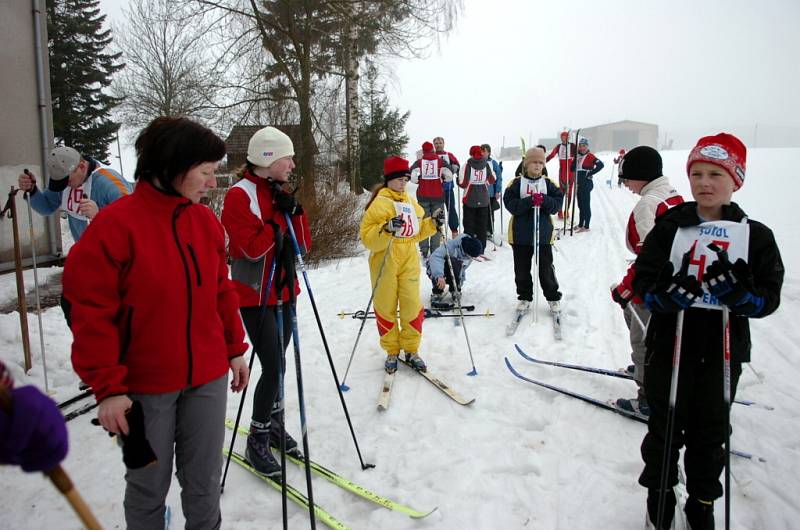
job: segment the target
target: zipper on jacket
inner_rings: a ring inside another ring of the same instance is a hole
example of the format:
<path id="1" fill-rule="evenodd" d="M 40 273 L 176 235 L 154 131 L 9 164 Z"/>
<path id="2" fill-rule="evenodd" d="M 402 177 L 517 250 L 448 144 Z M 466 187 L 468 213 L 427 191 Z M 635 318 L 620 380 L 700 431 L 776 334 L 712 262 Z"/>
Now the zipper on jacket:
<path id="1" fill-rule="evenodd" d="M 134 308 L 130 307 L 125 317 L 124 332 L 120 346 L 119 362 L 122 364 L 128 352 L 128 351 L 132 337 L 132 323 Z"/>
<path id="2" fill-rule="evenodd" d="M 196 283 L 199 288 L 202 284 L 200 270 L 198 261 L 194 250 L 191 244 L 187 243 L 187 247 L 194 266 L 195 271 L 196 275 Z"/>
<path id="3" fill-rule="evenodd" d="M 183 209 L 187 207 L 190 203 L 178 204 L 173 213 L 172 220 L 172 230 L 174 239 L 182 261 L 186 280 L 187 296 L 187 301 L 188 305 L 187 309 L 186 336 L 188 361 L 187 380 L 187 386 L 192 386 L 193 359 L 191 336 L 192 307 L 193 301 L 192 285 L 189 265 L 183 250 L 179 237 L 177 227 L 177 220 Z"/>

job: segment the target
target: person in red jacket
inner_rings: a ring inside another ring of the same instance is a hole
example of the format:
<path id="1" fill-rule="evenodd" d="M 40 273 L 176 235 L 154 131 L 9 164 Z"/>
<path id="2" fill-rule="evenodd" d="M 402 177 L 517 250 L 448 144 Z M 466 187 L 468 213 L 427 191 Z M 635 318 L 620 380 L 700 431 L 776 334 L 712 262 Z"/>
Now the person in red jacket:
<path id="1" fill-rule="evenodd" d="M 290 217 L 300 248 L 306 251 L 310 248 L 310 231 L 306 216 L 293 194 L 283 188 L 295 166 L 293 161 L 294 151 L 291 139 L 275 127 L 265 127 L 255 133 L 249 142 L 246 164 L 240 174 L 241 178 L 226 194 L 221 219 L 228 234 L 232 277 L 239 294 L 241 315 L 262 367 L 262 372 L 254 393 L 250 432 L 247 441 L 246 457 L 260 473 L 270 476 L 280 475 L 281 467 L 269 447 L 280 447 L 281 435 L 285 431 L 283 425 L 283 405 L 279 398 L 280 383 L 285 365 L 285 350 L 292 336 L 291 324 L 296 298 L 300 291 L 295 271 L 295 255 L 286 220 L 286 213 Z M 286 451 L 298 455 L 297 442 L 286 433 Z M 281 305 L 283 344 L 279 341 L 278 320 L 279 296 Z M 271 286 L 269 280 L 274 261 L 275 269 Z"/>
<path id="2" fill-rule="evenodd" d="M 576 147 L 574 143 L 568 141 L 569 133 L 563 130 L 560 135 L 561 142 L 554 147 L 551 152 L 546 158 L 546 162 L 548 162 L 557 155 L 559 163 L 559 185 L 561 190 L 565 197 L 562 210 L 558 211 L 558 218 L 561 219 L 565 216 L 569 216 L 570 203 L 572 196 L 572 189 L 574 182 L 574 158 L 576 151 Z"/>
<path id="3" fill-rule="evenodd" d="M 593 188 L 593 176 L 604 168 L 604 163 L 589 151 L 589 142 L 587 138 L 580 138 L 578 145 L 578 153 L 575 159 L 577 178 L 577 205 L 579 209 L 579 223 L 576 232 L 584 232 L 590 230 L 589 226 L 591 218 L 591 192 Z"/>
<path id="4" fill-rule="evenodd" d="M 452 182 L 453 174 L 448 163 L 436 154 L 433 143 L 425 141 L 422 145 L 422 158 L 415 161 L 411 166 L 411 180 L 418 185 L 416 193 L 417 200 L 427 216 L 431 216 L 433 212 L 443 207 L 446 194 L 444 186 Z M 437 231 L 433 236 L 420 241 L 419 245 L 423 258 L 428 258 L 426 257 L 440 246 L 441 233 Z"/>
<path id="5" fill-rule="evenodd" d="M 225 154 L 225 143 L 209 129 L 188 119 L 163 117 L 153 120 L 134 142 L 138 158 L 135 191 L 101 210 L 70 252 L 64 268 L 63 291 L 71 306 L 73 340 L 72 364 L 80 379 L 90 385 L 99 404 L 98 422 L 108 431 L 126 436 L 131 433 L 129 411 L 142 411 L 145 435 L 158 461 L 148 466 L 126 471 L 125 514 L 127 529 L 150 529 L 164 526 L 165 499 L 170 486 L 174 460 L 182 490 L 182 508 L 189 528 L 220 528 L 221 520 L 219 500 L 228 369 L 232 372 L 231 389 L 238 392 L 247 385 L 249 373 L 242 356 L 246 349 L 235 287 L 229 279 L 223 228 L 211 210 L 198 202 L 216 185 L 215 169 Z"/>
<path id="6" fill-rule="evenodd" d="M 618 175 L 618 187 L 622 187 L 624 180 L 619 172 L 621 166 L 620 165 L 626 153 L 625 149 L 619 149 L 618 156 L 613 159 L 613 163 L 617 165 Z"/>

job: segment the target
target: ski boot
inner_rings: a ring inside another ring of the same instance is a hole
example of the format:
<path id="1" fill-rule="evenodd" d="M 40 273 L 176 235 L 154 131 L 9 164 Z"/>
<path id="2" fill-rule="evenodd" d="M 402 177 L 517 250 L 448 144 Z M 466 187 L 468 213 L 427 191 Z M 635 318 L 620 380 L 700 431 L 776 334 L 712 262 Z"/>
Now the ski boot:
<path id="1" fill-rule="evenodd" d="M 251 427 L 251 432 L 247 438 L 247 444 L 245 454 L 246 458 L 256 471 L 261 474 L 268 477 L 278 477 L 281 473 L 281 467 L 272 454 L 269 447 L 270 431 L 254 430 Z"/>
<path id="2" fill-rule="evenodd" d="M 693 530 L 714 530 L 715 526 L 715 522 L 713 510 L 713 501 L 704 501 L 691 496 L 687 500 L 684 510 L 686 514 L 688 525 Z"/>
<path id="3" fill-rule="evenodd" d="M 549 306 L 551 313 L 560 313 L 561 311 L 560 301 L 556 300 L 552 301 L 548 301 Z"/>
<path id="4" fill-rule="evenodd" d="M 269 443 L 272 448 L 280 451 L 281 439 L 281 424 L 277 415 L 272 415 L 269 430 Z M 302 458 L 302 454 L 298 446 L 297 442 L 284 428 L 285 444 L 285 448 L 286 454 L 290 455 L 296 458 Z"/>
<path id="5" fill-rule="evenodd" d="M 620 398 L 616 400 L 616 406 L 621 409 L 639 414 L 648 418 L 650 414 L 649 406 L 646 399 L 642 398 L 636 399 L 630 399 Z"/>
<path id="6" fill-rule="evenodd" d="M 413 369 L 419 372 L 427 372 L 427 367 L 424 361 L 419 357 L 417 353 L 406 353 L 406 361 L 410 364 Z"/>
<path id="7" fill-rule="evenodd" d="M 384 368 L 385 366 L 385 371 L 389 374 L 395 373 L 397 371 L 398 363 L 398 354 L 390 354 L 386 357 Z"/>
<path id="8" fill-rule="evenodd" d="M 432 291 L 430 298 L 430 303 L 431 307 L 440 306 L 444 304 L 444 300 L 445 296 L 444 292 L 437 293 Z"/>
<path id="9" fill-rule="evenodd" d="M 517 313 L 527 313 L 530 309 L 531 301 L 525 300 L 519 300 L 519 301 L 515 309 Z"/>

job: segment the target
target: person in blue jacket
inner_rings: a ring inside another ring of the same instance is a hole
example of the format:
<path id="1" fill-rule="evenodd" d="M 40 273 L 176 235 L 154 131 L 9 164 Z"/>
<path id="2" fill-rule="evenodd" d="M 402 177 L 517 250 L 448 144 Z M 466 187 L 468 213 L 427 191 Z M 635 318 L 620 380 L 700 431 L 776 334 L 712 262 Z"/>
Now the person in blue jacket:
<path id="1" fill-rule="evenodd" d="M 470 265 L 473 259 L 477 257 L 482 253 L 483 247 L 480 241 L 476 238 L 467 234 L 460 234 L 455 238 L 448 240 L 446 244 L 439 247 L 431 254 L 427 262 L 426 272 L 432 283 L 431 306 L 443 302 L 445 287 L 448 287 L 454 303 L 460 302 L 460 297 L 466 278 L 466 270 Z M 452 274 L 448 260 L 448 255 L 455 271 L 455 275 Z M 454 277 L 459 278 L 454 283 Z"/>
<path id="2" fill-rule="evenodd" d="M 491 157 L 491 146 L 485 142 L 481 147 L 482 157 L 490 164 L 496 179 L 494 183 L 489 186 L 489 191 L 491 208 L 490 213 L 490 221 L 488 233 L 488 238 L 494 241 L 494 212 L 500 209 L 500 203 L 503 189 L 502 184 L 502 176 L 503 168 L 502 163 Z"/>
<path id="3" fill-rule="evenodd" d="M 543 177 L 542 172 L 545 165 L 545 153 L 537 146 L 526 151 L 524 162 L 525 173 L 515 178 L 506 189 L 503 196 L 503 203 L 512 216 L 509 222 L 508 237 L 513 253 L 516 290 L 519 302 L 516 311 L 527 312 L 533 299 L 533 284 L 531 269 L 535 243 L 539 249 L 539 281 L 551 311 L 555 313 L 561 311 L 560 304 L 561 294 L 553 265 L 552 242 L 554 232 L 551 217 L 560 210 L 563 202 L 563 191 L 548 178 Z M 538 243 L 533 240 L 535 207 L 539 208 L 539 234 Z"/>
<path id="4" fill-rule="evenodd" d="M 111 168 L 101 166 L 100 162 L 88 156 L 83 156 L 71 147 L 59 146 L 51 151 L 46 162 L 49 179 L 46 190 L 38 188 L 35 174 L 27 171 L 19 175 L 18 182 L 20 190 L 27 192 L 31 207 L 38 213 L 44 216 L 50 215 L 61 209 L 67 214 L 70 231 L 74 241 L 78 241 L 90 222 L 102 209 L 121 197 L 128 195 L 132 192 L 132 185 Z"/>

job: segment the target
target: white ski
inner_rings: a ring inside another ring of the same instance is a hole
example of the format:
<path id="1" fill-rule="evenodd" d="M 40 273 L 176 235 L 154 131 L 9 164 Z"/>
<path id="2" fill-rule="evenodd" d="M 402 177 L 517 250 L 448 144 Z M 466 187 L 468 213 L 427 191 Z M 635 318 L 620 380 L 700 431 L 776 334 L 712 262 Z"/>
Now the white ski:
<path id="1" fill-rule="evenodd" d="M 515 315 L 512 321 L 506 328 L 506 336 L 512 336 L 516 331 L 520 323 L 525 316 L 528 312 L 528 310 L 523 311 L 515 311 Z"/>
<path id="2" fill-rule="evenodd" d="M 384 411 L 388 409 L 392 386 L 396 372 L 390 373 L 385 373 L 384 381 L 377 405 L 377 409 L 380 411 Z"/>
<path id="3" fill-rule="evenodd" d="M 554 329 L 554 335 L 556 340 L 562 340 L 561 325 L 561 311 L 552 312 L 553 323 Z"/>

